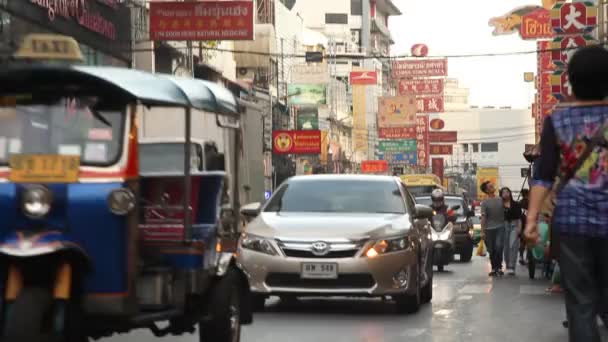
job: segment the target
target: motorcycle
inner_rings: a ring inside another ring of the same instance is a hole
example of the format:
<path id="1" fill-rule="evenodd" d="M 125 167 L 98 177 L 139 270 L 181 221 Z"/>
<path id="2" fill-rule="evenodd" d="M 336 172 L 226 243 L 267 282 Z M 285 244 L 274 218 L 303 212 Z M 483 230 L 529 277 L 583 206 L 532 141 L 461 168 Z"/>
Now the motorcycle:
<path id="1" fill-rule="evenodd" d="M 456 219 L 455 211 L 461 208 L 457 205 L 450 208 L 447 213 L 435 213 L 431 220 L 431 227 L 432 225 L 431 235 L 433 243 L 433 261 L 439 272 L 443 272 L 445 266 L 452 262 L 454 258 L 455 239 L 454 236 L 454 223 Z"/>

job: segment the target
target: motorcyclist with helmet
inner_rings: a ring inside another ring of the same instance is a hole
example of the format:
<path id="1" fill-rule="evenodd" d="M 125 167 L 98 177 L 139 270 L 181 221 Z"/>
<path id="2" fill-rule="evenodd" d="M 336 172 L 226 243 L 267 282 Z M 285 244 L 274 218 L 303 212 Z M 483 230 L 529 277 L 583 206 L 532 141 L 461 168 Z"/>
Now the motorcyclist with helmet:
<path id="1" fill-rule="evenodd" d="M 456 220 L 456 213 L 446 205 L 445 200 L 445 195 L 443 189 L 434 189 L 431 194 L 431 198 L 432 202 L 431 207 L 437 214 L 442 214 L 446 216 L 448 220 L 452 222 Z"/>

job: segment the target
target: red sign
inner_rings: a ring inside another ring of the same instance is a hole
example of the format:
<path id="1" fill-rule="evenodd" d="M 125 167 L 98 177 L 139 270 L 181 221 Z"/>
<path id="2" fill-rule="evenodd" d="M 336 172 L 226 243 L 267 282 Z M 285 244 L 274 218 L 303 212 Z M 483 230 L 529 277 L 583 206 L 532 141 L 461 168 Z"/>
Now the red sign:
<path id="1" fill-rule="evenodd" d="M 414 44 L 411 49 L 411 52 L 412 56 L 417 57 L 426 57 L 428 54 L 429 50 L 427 45 L 423 44 Z"/>
<path id="2" fill-rule="evenodd" d="M 399 82 L 399 95 L 442 95 L 444 91 L 444 79 L 400 79 Z"/>
<path id="3" fill-rule="evenodd" d="M 572 87 L 569 81 L 568 75 L 566 71 L 556 71 L 551 77 L 551 91 L 553 95 L 559 100 L 563 100 L 567 101 L 570 100 L 573 94 L 572 91 Z"/>
<path id="4" fill-rule="evenodd" d="M 598 18 L 597 7 L 591 2 L 579 2 L 575 3 L 557 3 L 551 11 L 551 24 L 554 31 L 558 34 L 566 34 L 564 35 L 589 32 L 593 31 L 598 24 Z"/>
<path id="5" fill-rule="evenodd" d="M 558 37 L 554 39 L 551 45 L 553 50 L 551 53 L 552 62 L 558 66 L 566 66 L 569 62 L 570 59 L 576 51 L 576 49 L 590 45 L 596 43 L 591 35 L 576 35 L 574 36 Z"/>
<path id="6" fill-rule="evenodd" d="M 445 126 L 445 122 L 442 120 L 437 118 L 430 121 L 430 128 L 431 128 L 435 130 L 440 130 L 444 128 Z"/>
<path id="7" fill-rule="evenodd" d="M 321 153 L 321 130 L 299 130 L 297 131 L 273 131 L 272 135 L 273 137 L 273 153 L 278 154 L 317 154 Z"/>
<path id="8" fill-rule="evenodd" d="M 558 102 L 557 99 L 553 96 L 552 89 L 551 79 L 552 75 L 551 73 L 544 73 L 540 75 L 540 82 L 538 91 L 539 95 L 539 105 L 552 105 Z"/>
<path id="9" fill-rule="evenodd" d="M 449 155 L 453 154 L 453 146 L 451 145 L 430 145 L 430 155 Z"/>
<path id="10" fill-rule="evenodd" d="M 429 133 L 429 142 L 434 143 L 456 143 L 457 141 L 457 132 L 455 131 L 442 131 L 440 132 L 434 131 L 430 132 Z"/>
<path id="11" fill-rule="evenodd" d="M 354 71 L 350 73 L 350 84 L 353 85 L 373 85 L 377 84 L 378 79 L 377 74 L 377 72 L 373 71 Z"/>
<path id="12" fill-rule="evenodd" d="M 214 40 L 254 40 L 254 10 L 252 1 L 208 1 L 186 2 L 162 2 L 154 1 L 149 3 L 150 7 L 150 39 L 158 41 L 163 40 L 195 40 L 199 41 Z"/>
<path id="13" fill-rule="evenodd" d="M 538 56 L 538 63 L 539 73 L 550 71 L 555 71 L 556 67 L 552 60 L 552 41 L 537 41 L 537 50 L 539 51 Z"/>
<path id="14" fill-rule="evenodd" d="M 439 177 L 442 183 L 443 183 L 444 173 L 444 159 L 442 158 L 433 158 L 432 161 L 432 173 Z"/>
<path id="15" fill-rule="evenodd" d="M 428 166 L 429 162 L 428 158 L 429 154 L 429 118 L 427 114 L 417 115 L 417 144 L 418 162 L 418 166 L 426 168 Z"/>
<path id="16" fill-rule="evenodd" d="M 521 25 L 520 30 L 520 34 L 523 39 L 529 40 L 545 38 L 552 38 L 554 35 L 553 30 L 551 24 L 551 20 L 550 11 L 546 9 L 542 8 L 532 12 L 523 16 Z"/>
<path id="17" fill-rule="evenodd" d="M 439 76 L 443 77 L 447 76 L 447 58 L 442 59 L 424 59 L 408 60 L 394 61 L 392 67 L 392 77 L 396 79 L 404 78 L 423 77 L 432 77 Z"/>
<path id="18" fill-rule="evenodd" d="M 371 173 L 386 172 L 388 169 L 388 162 L 385 160 L 365 160 L 367 161 L 362 161 L 361 165 L 361 169 L 362 173 Z"/>
<path id="19" fill-rule="evenodd" d="M 433 96 L 418 97 L 416 98 L 417 110 L 418 113 L 438 113 L 444 111 L 444 99 L 442 95 L 437 95 Z"/>
<path id="20" fill-rule="evenodd" d="M 381 128 L 378 129 L 378 134 L 379 138 L 386 139 L 416 139 L 416 126 L 412 127 L 403 127 Z"/>

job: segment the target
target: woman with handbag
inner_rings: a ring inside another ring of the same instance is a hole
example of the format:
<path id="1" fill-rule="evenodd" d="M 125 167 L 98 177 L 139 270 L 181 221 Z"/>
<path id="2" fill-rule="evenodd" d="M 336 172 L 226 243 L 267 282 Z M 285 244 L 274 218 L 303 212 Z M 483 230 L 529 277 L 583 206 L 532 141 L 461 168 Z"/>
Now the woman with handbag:
<path id="1" fill-rule="evenodd" d="M 559 259 L 562 283 L 565 293 L 570 342 L 601 342 L 596 318 L 600 309 L 607 307 L 608 275 L 608 147 L 605 138 L 608 134 L 608 104 L 605 100 L 608 95 L 608 51 L 599 45 L 579 49 L 570 60 L 567 72 L 574 96 L 574 101 L 561 105 L 545 120 L 541 136 L 538 174 L 534 176 L 525 234 L 528 241 L 535 243 L 538 238 L 537 221 L 542 203 L 552 190 L 556 195 L 556 203 L 552 221 L 553 231 L 559 237 Z M 556 176 L 559 184 L 554 188 Z"/>

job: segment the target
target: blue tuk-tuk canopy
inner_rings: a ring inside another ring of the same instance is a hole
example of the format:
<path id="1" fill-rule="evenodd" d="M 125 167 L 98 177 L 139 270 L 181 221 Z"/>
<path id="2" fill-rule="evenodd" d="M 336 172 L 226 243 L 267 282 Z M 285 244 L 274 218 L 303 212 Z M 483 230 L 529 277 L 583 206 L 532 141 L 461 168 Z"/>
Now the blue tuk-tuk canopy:
<path id="1" fill-rule="evenodd" d="M 131 99 L 140 101 L 143 105 L 190 107 L 200 110 L 228 115 L 238 115 L 238 107 L 236 99 L 230 91 L 217 84 L 197 79 L 183 78 L 160 74 L 154 74 L 138 70 L 112 67 L 64 66 L 42 65 L 23 65 L 13 67 L 0 71 L 0 94 L 7 94 L 19 92 L 29 92 L 38 88 L 66 85 L 82 85 L 102 91 L 109 91 L 118 92 Z"/>

